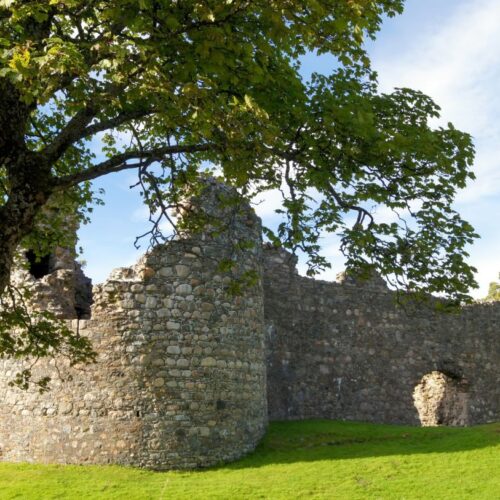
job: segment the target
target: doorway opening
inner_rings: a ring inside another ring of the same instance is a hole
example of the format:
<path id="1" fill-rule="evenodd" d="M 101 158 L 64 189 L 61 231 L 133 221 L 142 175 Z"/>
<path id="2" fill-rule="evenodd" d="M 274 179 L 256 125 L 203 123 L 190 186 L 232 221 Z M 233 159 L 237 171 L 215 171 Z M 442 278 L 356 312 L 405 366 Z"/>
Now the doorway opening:
<path id="1" fill-rule="evenodd" d="M 433 371 L 423 376 L 419 384 L 416 386 L 413 394 L 414 404 L 418 412 L 420 421 L 422 426 L 464 426 L 468 424 L 468 415 L 469 395 L 468 384 L 466 380 L 460 377 L 438 371 Z"/>

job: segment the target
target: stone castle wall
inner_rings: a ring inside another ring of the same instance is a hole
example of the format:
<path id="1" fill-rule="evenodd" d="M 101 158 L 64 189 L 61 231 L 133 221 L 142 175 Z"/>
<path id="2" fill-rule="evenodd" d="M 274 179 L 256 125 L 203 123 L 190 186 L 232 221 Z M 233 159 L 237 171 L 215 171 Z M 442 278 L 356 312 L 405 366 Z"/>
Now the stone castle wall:
<path id="1" fill-rule="evenodd" d="M 58 247 L 50 254 L 38 261 L 32 251 L 22 252 L 17 255 L 15 269 L 11 277 L 11 283 L 19 289 L 23 289 L 29 293 L 32 306 L 37 309 L 50 311 L 58 318 L 65 319 L 88 318 L 90 314 L 90 307 L 92 300 L 92 291 L 91 280 L 85 276 L 80 264 L 75 261 L 75 252 Z"/>
<path id="2" fill-rule="evenodd" d="M 248 207 L 229 207 L 232 224 L 218 230 L 215 236 L 207 233 L 159 246 L 144 256 L 135 267 L 115 270 L 105 283 L 94 288 L 92 319 L 79 322 L 80 334 L 89 336 L 99 357 L 96 363 L 79 370 L 61 369 L 66 382 L 61 382 L 52 363 L 38 363 L 35 375 L 54 375 L 54 384 L 48 393 L 40 394 L 34 390 L 26 393 L 7 384 L 20 365 L 6 361 L 1 361 L 0 398 L 0 451 L 4 460 L 67 463 L 117 463 L 161 469 L 202 467 L 238 458 L 254 448 L 264 433 L 267 422 L 264 340 L 260 221 Z M 228 295 L 228 285 L 248 270 L 257 271 L 258 281 L 240 296 Z M 219 263 L 234 241 L 245 241 L 244 249 L 235 256 L 236 265 L 230 275 L 219 272 Z M 217 195 L 224 188 L 214 188 Z"/>
<path id="3" fill-rule="evenodd" d="M 267 420 L 322 418 L 427 425 L 465 425 L 500 420 L 500 303 L 471 306 L 454 315 L 437 314 L 427 307 L 401 308 L 395 304 L 395 295 L 378 279 L 360 284 L 346 277 L 337 284 L 298 276 L 294 258 L 284 251 L 262 246 L 260 221 L 249 207 L 229 201 L 232 191 L 210 181 L 200 203 L 206 213 L 223 223 L 156 247 L 132 267 L 114 270 L 106 282 L 93 288 L 91 319 L 72 320 L 72 327 L 90 338 L 98 355 L 97 363 L 76 369 L 45 360 L 36 364 L 34 376 L 50 375 L 54 379 L 49 393 L 40 394 L 34 389 L 25 392 L 8 384 L 22 366 L 14 361 L 0 360 L 0 458 L 4 460 L 67 463 L 115 463 L 160 469 L 205 467 L 238 458 L 254 448 L 265 431 Z M 72 283 L 83 283 L 77 267 L 68 271 L 57 269 L 39 280 L 26 275 L 26 281 L 43 307 L 50 307 L 69 318 L 80 317 Z M 229 294 L 229 288 L 247 275 L 257 279 L 239 295 Z M 225 264 L 229 259 L 236 263 L 230 272 Z"/>
<path id="4" fill-rule="evenodd" d="M 342 419 L 385 423 L 412 424 L 429 421 L 425 408 L 418 410 L 424 396 L 432 406 L 446 405 L 450 408 L 434 408 L 442 420 L 436 423 L 459 425 L 483 423 L 500 419 L 500 303 L 481 304 L 465 307 L 460 314 L 437 313 L 423 303 L 416 308 L 396 306 L 395 294 L 387 289 L 384 283 L 376 280 L 362 283 L 346 280 L 341 283 L 319 281 L 299 276 L 295 268 L 295 260 L 286 252 L 267 249 L 264 270 L 265 309 L 268 343 L 268 397 L 270 420 L 320 418 Z M 441 373 L 452 382 L 446 391 L 442 387 L 442 401 L 436 402 L 432 392 L 418 391 L 414 394 L 423 377 L 433 372 Z"/>

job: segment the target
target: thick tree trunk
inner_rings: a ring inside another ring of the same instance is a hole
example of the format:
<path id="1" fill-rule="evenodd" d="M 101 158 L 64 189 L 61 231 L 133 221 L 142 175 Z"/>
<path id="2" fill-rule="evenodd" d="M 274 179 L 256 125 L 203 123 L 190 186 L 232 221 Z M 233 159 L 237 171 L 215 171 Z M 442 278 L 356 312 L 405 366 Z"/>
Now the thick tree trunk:
<path id="1" fill-rule="evenodd" d="M 26 122 L 30 112 L 30 108 L 20 100 L 19 92 L 15 88 L 6 78 L 0 78 L 0 166 L 4 166 L 10 168 L 17 155 L 25 150 L 25 132 Z"/>
<path id="2" fill-rule="evenodd" d="M 12 262 L 16 246 L 12 244 L 4 238 L 4 233 L 8 231 L 4 230 L 3 223 L 0 223 L 0 296 L 2 295 L 10 281 L 10 274 Z"/>
<path id="3" fill-rule="evenodd" d="M 36 217 L 49 198 L 51 190 L 51 184 L 50 169 L 36 153 L 27 152 L 11 163 L 13 167 L 9 176 L 11 180 L 10 194 L 5 204 L 0 207 L 0 296 L 4 291 L 10 280 L 10 273 L 13 260 L 16 250 L 23 238 L 29 234 L 33 229 Z"/>
<path id="4" fill-rule="evenodd" d="M 4 291 L 10 280 L 10 272 L 14 255 L 17 248 L 22 240 L 33 228 L 35 217 L 50 195 L 51 185 L 50 165 L 40 154 L 28 150 L 25 141 L 26 130 L 29 116 L 33 109 L 34 104 L 29 105 L 23 102 L 19 92 L 7 78 L 0 78 L 0 165 L 6 178 L 6 189 L 5 198 L 0 207 L 0 296 Z"/>

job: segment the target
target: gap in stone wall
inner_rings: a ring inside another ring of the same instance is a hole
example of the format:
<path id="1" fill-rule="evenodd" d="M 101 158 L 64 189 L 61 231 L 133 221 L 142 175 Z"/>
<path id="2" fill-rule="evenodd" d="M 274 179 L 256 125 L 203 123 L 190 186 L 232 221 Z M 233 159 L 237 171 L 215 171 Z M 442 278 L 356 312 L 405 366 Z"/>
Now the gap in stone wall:
<path id="1" fill-rule="evenodd" d="M 74 258 L 74 252 L 66 248 L 56 247 L 52 252 L 40 257 L 32 248 L 24 251 L 26 270 L 32 278 L 28 280 L 32 296 L 32 302 L 36 309 L 48 310 L 57 314 L 60 319 L 90 319 L 93 300 L 93 293 L 91 280 L 84 273 L 81 266 Z M 26 279 L 20 275 L 21 280 Z"/>
<path id="2" fill-rule="evenodd" d="M 422 426 L 463 426 L 468 425 L 468 405 L 469 401 L 468 384 L 463 378 L 455 376 L 438 371 L 434 371 L 423 376 L 419 384 L 416 386 L 413 394 L 414 404 L 418 412 L 420 421 Z"/>
<path id="3" fill-rule="evenodd" d="M 49 254 L 45 255 L 39 258 L 32 249 L 25 252 L 25 256 L 28 262 L 29 267 L 28 269 L 30 274 L 36 279 L 40 279 L 52 272 L 51 267 L 51 255 Z"/>
<path id="4" fill-rule="evenodd" d="M 77 319 L 91 319 L 91 308 L 93 301 L 93 289 L 91 280 L 87 277 L 79 265 L 75 270 L 75 310 Z"/>

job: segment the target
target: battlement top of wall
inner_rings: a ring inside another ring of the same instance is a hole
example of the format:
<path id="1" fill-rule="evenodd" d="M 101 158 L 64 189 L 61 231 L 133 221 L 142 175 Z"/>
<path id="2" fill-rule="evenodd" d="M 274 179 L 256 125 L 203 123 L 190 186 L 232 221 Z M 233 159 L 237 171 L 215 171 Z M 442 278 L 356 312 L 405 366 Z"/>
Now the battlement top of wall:
<path id="1" fill-rule="evenodd" d="M 374 289 L 378 289 L 382 291 L 386 291 L 389 290 L 387 284 L 381 276 L 375 272 L 371 274 L 369 278 L 359 278 L 352 274 L 347 271 L 342 271 L 336 275 L 335 282 L 342 285 L 349 284 L 347 285 L 361 286 L 367 288 Z"/>
<path id="2" fill-rule="evenodd" d="M 276 247 L 269 243 L 264 243 L 264 265 L 268 273 L 278 269 L 289 274 L 298 276 L 297 263 L 298 265 L 298 257 L 287 250 L 279 247 Z M 376 290 L 386 292 L 389 290 L 388 286 L 381 276 L 374 274 L 369 279 L 361 279 L 346 271 L 342 271 L 336 275 L 335 281 L 330 281 L 300 276 L 305 280 L 309 280 L 313 282 L 331 285 L 359 287 L 375 291 Z"/>
<path id="3" fill-rule="evenodd" d="M 265 264 L 269 266 L 283 266 L 290 269 L 294 274 L 298 274 L 297 268 L 298 258 L 297 256 L 288 251 L 283 248 L 274 246 L 270 243 L 264 243 L 263 247 Z"/>

